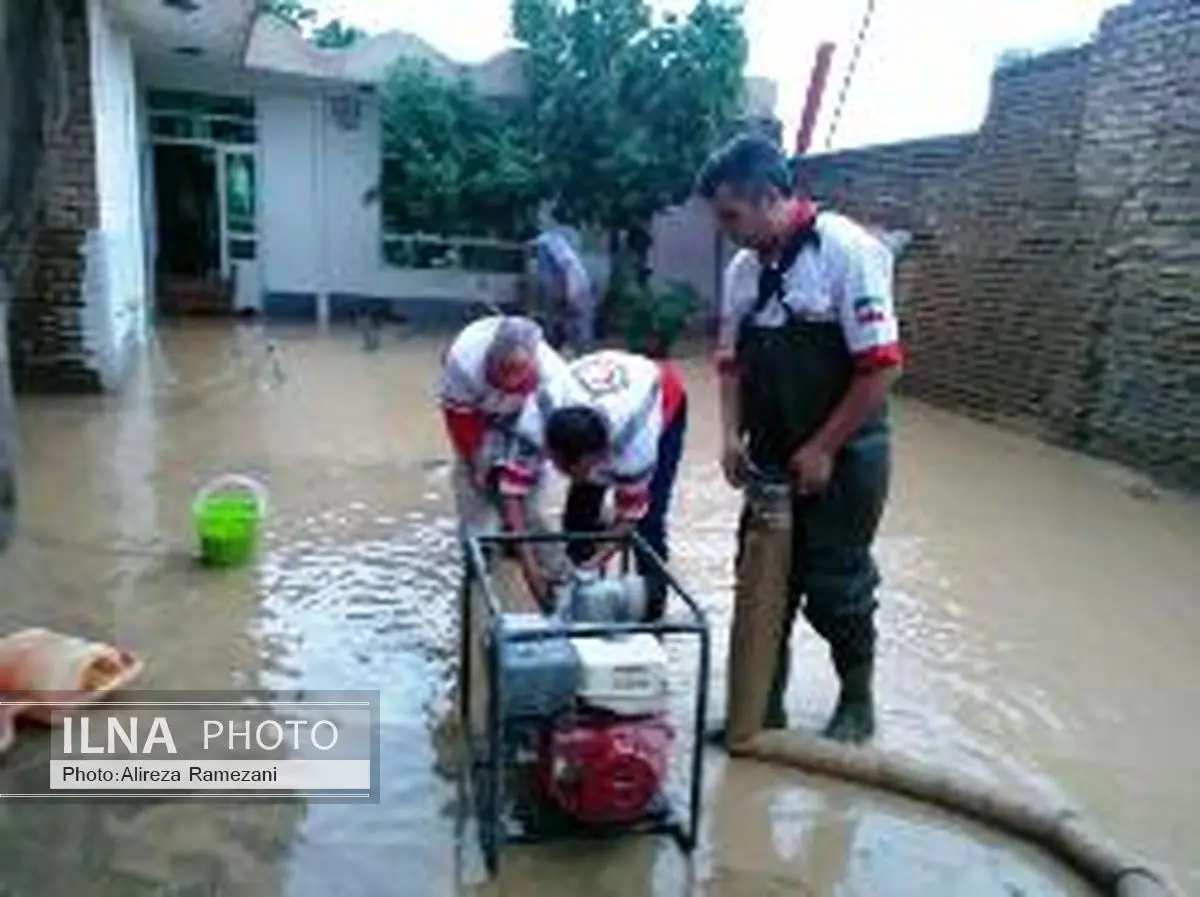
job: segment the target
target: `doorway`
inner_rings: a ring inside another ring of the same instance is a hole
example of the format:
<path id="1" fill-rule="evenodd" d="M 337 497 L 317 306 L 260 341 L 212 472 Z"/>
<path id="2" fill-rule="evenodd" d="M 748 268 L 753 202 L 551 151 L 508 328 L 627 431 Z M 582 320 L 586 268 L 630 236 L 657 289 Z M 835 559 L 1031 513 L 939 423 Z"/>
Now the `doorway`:
<path id="1" fill-rule="evenodd" d="M 161 309 L 166 312 L 220 314 L 233 312 L 236 294 L 244 305 L 253 299 L 253 286 L 257 281 L 257 125 L 255 104 L 248 98 L 219 96 L 193 92 L 151 89 L 148 96 L 153 152 L 157 248 L 154 266 Z"/>
<path id="2" fill-rule="evenodd" d="M 155 192 L 159 250 L 157 264 L 158 273 L 164 281 L 188 279 L 208 280 L 219 276 L 221 268 L 220 245 L 220 216 L 216 151 L 210 147 L 182 144 L 159 144 L 154 147 Z"/>

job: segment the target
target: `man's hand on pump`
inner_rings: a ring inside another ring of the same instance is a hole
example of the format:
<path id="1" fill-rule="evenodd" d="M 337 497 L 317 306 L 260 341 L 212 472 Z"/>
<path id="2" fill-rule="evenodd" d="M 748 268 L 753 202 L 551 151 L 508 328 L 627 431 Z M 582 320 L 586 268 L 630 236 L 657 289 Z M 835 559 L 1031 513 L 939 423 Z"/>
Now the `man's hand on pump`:
<path id="1" fill-rule="evenodd" d="M 634 530 L 634 524 L 623 521 L 614 525 L 611 535 L 611 540 L 601 541 L 593 555 L 578 565 L 578 570 L 591 572 L 602 573 L 610 560 L 619 553 L 624 542 Z"/>
<path id="2" fill-rule="evenodd" d="M 741 489 L 745 482 L 748 468 L 745 449 L 739 437 L 731 435 L 724 438 L 721 459 L 721 467 L 727 483 L 734 489 Z"/>
<path id="3" fill-rule="evenodd" d="M 527 542 L 522 542 L 517 544 L 515 549 L 519 566 L 532 598 L 545 610 L 550 599 L 550 586 L 540 564 L 532 545 Z M 501 514 L 504 528 L 507 533 L 524 533 L 528 530 L 523 498 L 505 496 L 501 503 Z"/>
<path id="4" fill-rule="evenodd" d="M 833 454 L 817 441 L 810 441 L 799 448 L 790 459 L 789 466 L 797 492 L 803 496 L 813 496 L 822 493 L 827 487 L 832 476 L 834 464 Z"/>

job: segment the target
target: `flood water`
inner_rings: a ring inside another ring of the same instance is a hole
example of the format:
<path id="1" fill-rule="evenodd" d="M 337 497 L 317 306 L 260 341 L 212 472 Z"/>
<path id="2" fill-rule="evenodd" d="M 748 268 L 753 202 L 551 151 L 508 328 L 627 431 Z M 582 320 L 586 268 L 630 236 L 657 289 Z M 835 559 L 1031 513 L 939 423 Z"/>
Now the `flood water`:
<path id="1" fill-rule="evenodd" d="M 458 574 L 443 439 L 430 397 L 443 339 L 389 332 L 377 352 L 365 352 L 357 334 L 279 331 L 275 371 L 259 331 L 190 325 L 168 330 L 122 395 L 103 398 L 35 398 L 22 402 L 24 536 L 0 563 L 0 633 L 33 624 L 118 639 L 146 657 L 145 689 L 379 689 L 381 696 L 383 794 L 379 805 L 223 805 L 199 800 L 117 805 L 0 801 L 0 893 L 51 897 L 221 894 L 289 897 L 523 894 L 894 897 L 1088 894 L 1086 887 L 1030 848 L 911 804 L 767 766 L 709 758 L 704 842 L 690 864 L 664 839 L 511 849 L 498 883 L 484 884 L 473 846 L 456 849 L 455 785 L 436 775 L 433 730 L 450 693 Z M 1192 500 L 1147 489 L 1123 471 L 910 402 L 896 407 L 898 471 L 879 552 L 886 578 L 882 594 L 879 743 L 1084 812 L 1104 832 L 1149 856 L 1190 890 L 1200 890 L 1200 661 L 1200 507 Z M 719 710 L 737 500 L 717 474 L 714 386 L 702 360 L 687 364 L 694 408 L 672 525 L 676 573 L 709 610 L 717 634 L 712 704 Z M 189 498 L 210 476 L 227 471 L 251 472 L 269 485 L 273 512 L 264 551 L 254 569 L 217 574 L 192 567 Z M 800 623 L 792 699 L 800 724 L 817 727 L 831 708 L 836 688 L 821 645 Z M 0 772 L 35 757 L 41 734 L 28 729 Z"/>

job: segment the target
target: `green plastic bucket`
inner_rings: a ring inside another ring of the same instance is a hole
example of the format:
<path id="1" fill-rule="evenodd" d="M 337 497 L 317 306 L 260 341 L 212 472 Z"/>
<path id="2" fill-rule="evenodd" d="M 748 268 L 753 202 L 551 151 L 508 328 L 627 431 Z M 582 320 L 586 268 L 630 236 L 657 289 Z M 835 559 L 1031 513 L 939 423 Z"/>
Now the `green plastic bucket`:
<path id="1" fill-rule="evenodd" d="M 234 567 L 244 565 L 254 557 L 257 551 L 262 522 L 266 514 L 266 490 L 251 478 L 239 475 L 226 475 L 217 478 L 200 490 L 194 498 L 192 511 L 194 524 L 200 548 L 200 559 L 203 564 L 214 567 Z"/>

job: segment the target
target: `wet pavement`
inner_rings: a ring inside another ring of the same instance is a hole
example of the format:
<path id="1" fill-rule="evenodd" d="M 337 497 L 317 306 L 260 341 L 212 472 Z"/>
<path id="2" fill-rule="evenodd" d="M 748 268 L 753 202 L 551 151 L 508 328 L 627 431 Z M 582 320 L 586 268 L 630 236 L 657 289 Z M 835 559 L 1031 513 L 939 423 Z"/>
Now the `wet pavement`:
<path id="1" fill-rule="evenodd" d="M 663 839 L 513 849 L 498 883 L 484 884 L 476 850 L 456 847 L 455 786 L 436 775 L 432 730 L 446 707 L 452 667 L 457 570 L 443 440 L 430 398 L 442 340 L 388 332 L 378 351 L 364 352 L 357 334 L 279 330 L 275 360 L 257 330 L 191 325 L 166 330 L 124 393 L 106 398 L 27 398 L 20 408 L 24 449 L 22 536 L 0 563 L 0 633 L 33 624 L 122 641 L 147 658 L 147 689 L 379 689 L 381 696 L 383 794 L 378 806 L 181 800 L 117 805 L 0 801 L 0 895 L 254 895 L 258 897 L 491 894 L 752 895 L 1072 895 L 1090 892 L 1038 852 L 923 807 L 773 768 L 710 757 L 704 841 L 691 864 Z M 1199 680 L 1194 652 L 1200 638 L 1200 509 L 1194 501 L 1154 490 L 1126 472 L 913 403 L 897 406 L 898 472 L 879 553 L 886 577 L 881 608 L 880 743 L 1085 812 L 1098 828 L 1157 861 L 1189 888 L 1200 888 Z M 687 366 L 693 399 L 691 429 L 672 525 L 676 572 L 711 613 L 717 632 L 712 702 L 719 709 L 736 500 L 717 475 L 714 388 L 702 361 Z M 219 573 L 195 570 L 188 509 L 193 492 L 215 473 L 248 472 L 268 483 L 273 507 L 263 556 L 253 569 Z M 791 708 L 803 726 L 817 727 L 831 708 L 835 686 L 819 641 L 800 629 Z M 0 776 L 36 758 L 41 736 L 26 730 Z"/>

